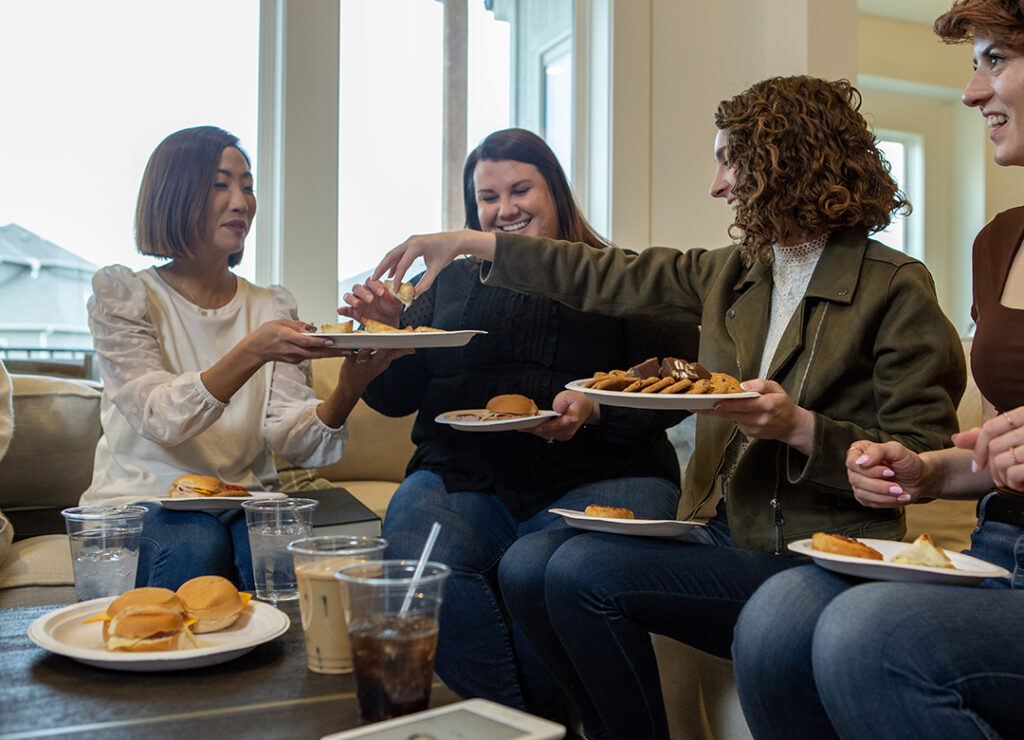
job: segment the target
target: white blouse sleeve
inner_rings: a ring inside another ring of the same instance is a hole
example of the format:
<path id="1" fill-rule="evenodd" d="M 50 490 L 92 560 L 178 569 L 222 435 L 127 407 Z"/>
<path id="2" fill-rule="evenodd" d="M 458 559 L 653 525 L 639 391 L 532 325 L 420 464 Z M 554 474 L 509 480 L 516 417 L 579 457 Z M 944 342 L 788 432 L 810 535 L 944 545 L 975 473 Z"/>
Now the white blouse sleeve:
<path id="1" fill-rule="evenodd" d="M 273 366 L 270 393 L 265 422 L 265 435 L 272 449 L 291 463 L 300 467 L 322 467 L 338 461 L 342 456 L 347 435 L 346 425 L 335 428 L 326 425 L 315 412 L 321 401 L 315 395 L 307 380 L 308 361 L 295 365 L 276 361 Z M 290 292 L 282 286 L 271 286 L 275 312 L 279 318 L 297 319 L 297 304 Z"/>
<path id="2" fill-rule="evenodd" d="M 92 277 L 93 295 L 88 302 L 89 322 L 105 392 L 134 429 L 144 438 L 166 447 L 178 445 L 210 427 L 221 415 L 226 405 L 211 395 L 201 381 L 198 370 L 175 375 L 165 369 L 158 335 L 150 316 L 146 289 L 142 281 L 127 267 L 115 265 L 100 270 Z"/>

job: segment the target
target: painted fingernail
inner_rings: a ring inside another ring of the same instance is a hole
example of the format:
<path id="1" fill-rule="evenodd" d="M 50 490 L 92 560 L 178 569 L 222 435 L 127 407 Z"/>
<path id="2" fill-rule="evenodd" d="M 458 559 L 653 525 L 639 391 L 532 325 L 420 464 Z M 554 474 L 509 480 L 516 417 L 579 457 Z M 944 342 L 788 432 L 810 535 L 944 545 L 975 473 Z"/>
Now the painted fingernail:
<path id="1" fill-rule="evenodd" d="M 328 347 L 334 346 L 334 341 L 331 339 L 327 339 L 323 341 L 323 346 Z"/>
<path id="2" fill-rule="evenodd" d="M 908 494 L 903 494 L 898 497 L 897 501 L 900 503 L 908 503 L 912 497 Z"/>
<path id="3" fill-rule="evenodd" d="M 869 457 L 865 454 L 858 458 L 855 462 L 855 464 L 860 465 L 862 465 L 869 461 Z"/>
<path id="4" fill-rule="evenodd" d="M 978 473 L 980 469 L 980 468 L 976 460 L 972 460 L 971 465 L 972 474 L 973 473 Z"/>
<path id="5" fill-rule="evenodd" d="M 904 493 L 903 489 L 899 486 L 893 486 L 889 488 L 889 492 L 894 495 L 899 495 Z"/>
<path id="6" fill-rule="evenodd" d="M 882 476 L 886 478 L 891 478 L 895 476 L 895 472 L 890 469 L 884 469 L 882 472 Z"/>

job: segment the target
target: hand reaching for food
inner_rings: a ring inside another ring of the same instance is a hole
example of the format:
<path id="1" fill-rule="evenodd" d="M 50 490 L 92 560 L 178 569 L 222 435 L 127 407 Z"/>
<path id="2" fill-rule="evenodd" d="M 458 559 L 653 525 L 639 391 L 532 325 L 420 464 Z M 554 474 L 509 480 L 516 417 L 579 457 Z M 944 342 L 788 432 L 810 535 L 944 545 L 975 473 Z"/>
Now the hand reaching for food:
<path id="1" fill-rule="evenodd" d="M 552 400 L 552 410 L 562 415 L 553 418 L 525 431 L 536 435 L 546 440 L 564 442 L 570 440 L 584 424 L 597 424 L 600 417 L 599 406 L 582 394 L 574 391 L 562 391 Z"/>
<path id="2" fill-rule="evenodd" d="M 1020 492 L 1024 492 L 1024 407 L 1018 407 L 1013 410 L 995 415 L 981 426 L 953 435 L 953 442 L 957 448 L 973 451 L 972 471 L 977 472 L 988 468 L 995 485 L 1001 489 Z"/>
<path id="3" fill-rule="evenodd" d="M 381 282 L 377 280 L 370 280 L 365 283 L 353 286 L 352 292 L 344 294 L 343 299 L 348 305 L 338 308 L 338 313 L 361 322 L 367 319 L 398 327 L 401 313 L 407 305 Z M 410 302 L 409 290 L 405 290 L 406 283 L 403 287 L 405 291 L 404 298 Z"/>

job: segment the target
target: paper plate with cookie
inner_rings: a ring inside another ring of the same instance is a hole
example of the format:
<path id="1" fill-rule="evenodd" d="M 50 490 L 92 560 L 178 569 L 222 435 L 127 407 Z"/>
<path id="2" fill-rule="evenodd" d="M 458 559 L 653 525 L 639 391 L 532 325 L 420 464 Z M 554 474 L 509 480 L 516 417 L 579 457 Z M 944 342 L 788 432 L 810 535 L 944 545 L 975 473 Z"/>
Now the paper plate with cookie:
<path id="1" fill-rule="evenodd" d="M 684 535 L 696 527 L 705 526 L 704 522 L 691 521 L 643 519 L 637 518 L 632 510 L 622 507 L 604 506 L 591 504 L 581 511 L 553 507 L 549 512 L 561 516 L 568 525 L 576 529 L 627 535 L 670 538 Z"/>
<path id="2" fill-rule="evenodd" d="M 567 389 L 582 393 L 601 405 L 657 410 L 692 410 L 709 409 L 722 400 L 758 397 L 759 393 L 742 391 L 739 379 L 725 373 L 709 371 L 698 363 L 677 358 L 651 358 L 627 370 L 613 370 L 595 373 L 594 377 L 572 381 L 566 385 Z"/>
<path id="3" fill-rule="evenodd" d="M 406 349 L 463 347 L 477 335 L 488 333 L 482 330 L 464 330 L 448 331 L 428 326 L 406 327 L 399 329 L 381 322 L 365 319 L 357 329 L 351 320 L 320 325 L 317 332 L 305 332 L 310 335 L 330 337 L 334 342 L 334 349 Z"/>
<path id="4" fill-rule="evenodd" d="M 820 566 L 838 573 L 874 580 L 975 585 L 988 578 L 1007 578 L 1011 575 L 1006 569 L 971 556 L 937 547 L 927 533 L 920 535 L 912 544 L 896 541 L 848 537 L 841 535 L 818 532 L 812 538 L 795 541 L 787 545 L 791 551 L 810 557 Z"/>

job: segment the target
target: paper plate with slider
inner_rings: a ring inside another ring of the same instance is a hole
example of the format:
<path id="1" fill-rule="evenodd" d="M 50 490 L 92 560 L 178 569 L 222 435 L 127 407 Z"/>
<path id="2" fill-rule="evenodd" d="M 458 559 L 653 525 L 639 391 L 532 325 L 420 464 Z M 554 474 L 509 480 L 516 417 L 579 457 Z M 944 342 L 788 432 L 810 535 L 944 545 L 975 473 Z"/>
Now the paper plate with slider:
<path id="1" fill-rule="evenodd" d="M 469 409 L 449 411 L 438 415 L 435 419 L 436 423 L 446 424 L 461 431 L 478 432 L 488 432 L 511 431 L 530 428 L 561 415 L 551 410 L 540 410 L 532 399 L 519 394 L 504 394 L 493 397 L 483 409 Z"/>
<path id="2" fill-rule="evenodd" d="M 215 576 L 202 576 L 184 584 L 177 593 L 157 588 L 135 589 L 116 598 L 106 597 L 78 603 L 49 612 L 34 621 L 28 629 L 28 637 L 43 649 L 91 665 L 116 670 L 140 672 L 190 669 L 221 663 L 240 656 L 286 632 L 290 624 L 288 616 L 274 607 L 258 602 L 249 602 L 249 594 L 241 594 L 225 579 Z"/>
<path id="3" fill-rule="evenodd" d="M 703 522 L 682 520 L 658 520 L 637 518 L 632 511 L 623 507 L 602 506 L 591 504 L 582 511 L 560 508 L 551 508 L 549 512 L 563 517 L 564 522 L 574 528 L 592 531 L 638 536 L 673 538 L 687 534 L 694 527 L 706 526 Z"/>
<path id="4" fill-rule="evenodd" d="M 663 359 L 651 358 L 627 370 L 614 370 L 598 372 L 592 377 L 573 381 L 566 385 L 567 389 L 579 392 L 601 405 L 658 410 L 697 410 L 713 408 L 719 401 L 758 397 L 759 393 L 743 391 L 737 378 L 726 373 L 709 371 L 697 362 L 668 357 Z"/>
<path id="5" fill-rule="evenodd" d="M 160 504 L 165 508 L 173 510 L 219 512 L 241 508 L 242 502 L 259 498 L 280 498 L 287 497 L 285 493 L 262 491 L 248 491 L 242 487 L 224 482 L 215 477 L 196 474 L 185 474 L 175 479 L 169 488 L 166 497 L 160 499 Z"/>

